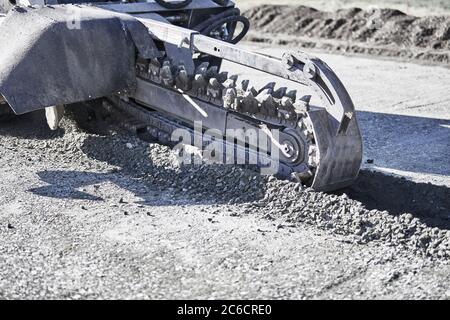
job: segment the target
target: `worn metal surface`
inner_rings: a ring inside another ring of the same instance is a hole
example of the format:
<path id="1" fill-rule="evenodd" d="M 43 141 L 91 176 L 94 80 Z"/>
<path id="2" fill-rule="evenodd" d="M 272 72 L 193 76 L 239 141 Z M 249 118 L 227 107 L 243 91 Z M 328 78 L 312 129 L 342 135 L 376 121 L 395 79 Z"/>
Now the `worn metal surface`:
<path id="1" fill-rule="evenodd" d="M 121 91 L 131 91 L 135 85 L 135 45 L 143 56 L 150 58 L 158 53 L 150 36 L 143 32 L 141 24 L 132 17 L 117 14 L 110 11 L 84 6 L 57 6 L 37 8 L 16 8 L 11 10 L 0 26 L 0 43 L 9 45 L 2 47 L 0 54 L 0 92 L 17 114 L 24 113 L 54 105 L 78 102 L 109 95 Z M 78 16 L 81 20 L 78 27 L 72 23 L 70 14 Z"/>
<path id="2" fill-rule="evenodd" d="M 170 9 L 164 8 L 159 5 L 152 0 L 147 0 L 147 2 L 129 3 L 111 3 L 97 4 L 98 7 L 118 12 L 127 13 L 141 13 L 150 12 L 171 11 L 175 11 L 180 9 Z M 224 7 L 211 0 L 194 0 L 182 10 L 207 9 L 215 8 L 220 9 Z M 230 7 L 234 6 L 234 4 L 231 0 L 225 7 Z"/>
<path id="3" fill-rule="evenodd" d="M 180 119 L 184 120 L 190 123 L 194 121 L 201 121 L 206 128 L 215 128 L 225 132 L 226 126 L 226 110 L 194 98 L 190 101 L 181 94 L 156 85 L 149 82 L 138 79 L 137 85 L 137 89 L 133 97 L 142 104 L 154 107 Z"/>

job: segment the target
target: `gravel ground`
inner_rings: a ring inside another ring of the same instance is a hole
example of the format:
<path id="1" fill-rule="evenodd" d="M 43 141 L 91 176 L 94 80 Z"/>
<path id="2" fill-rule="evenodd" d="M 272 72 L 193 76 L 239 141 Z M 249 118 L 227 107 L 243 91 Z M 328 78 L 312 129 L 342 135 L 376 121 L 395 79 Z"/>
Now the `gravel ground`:
<path id="1" fill-rule="evenodd" d="M 429 77 L 442 84 L 449 75 L 440 68 L 395 63 L 406 72 L 401 74 L 388 62 L 325 55 L 326 59 L 347 84 L 359 108 L 366 148 L 365 159 L 375 159 L 375 163 L 400 172 L 409 172 L 410 181 L 398 175 L 387 176 L 375 171 L 375 165 L 367 165 L 354 186 L 337 194 L 316 193 L 297 184 L 261 176 L 245 168 L 221 166 L 180 166 L 170 148 L 144 142 L 118 129 L 108 120 L 89 123 L 83 131 L 72 118 L 66 118 L 60 130 L 51 133 L 46 127 L 43 114 L 39 112 L 17 118 L 0 126 L 0 270 L 0 298 L 11 298 L 293 298 L 305 299 L 320 298 L 450 298 L 450 210 L 448 158 L 449 146 L 448 120 L 450 116 L 446 102 L 408 108 L 422 84 L 416 80 Z M 399 154 L 394 133 L 407 138 L 413 134 L 405 129 L 419 123 L 424 129 L 416 140 L 410 139 Z M 412 153 L 419 145 L 433 160 L 424 171 L 422 160 Z M 397 76 L 406 78 L 399 88 L 391 86 Z M 437 99 L 432 93 L 422 96 L 422 104 Z M 424 107 L 434 119 L 418 117 Z M 354 71 L 369 69 L 366 82 L 360 79 L 363 75 Z M 397 98 L 405 103 L 394 108 L 386 104 L 384 98 L 395 106 Z M 371 77 L 379 79 L 381 74 L 387 80 L 374 82 Z M 430 143 L 422 146 L 423 135 Z M 363 94 L 369 84 L 372 90 Z M 271 48 L 260 51 L 273 53 Z"/>
<path id="2" fill-rule="evenodd" d="M 369 210 L 347 196 L 317 193 L 302 189 L 300 185 L 259 176 L 252 171 L 241 168 L 215 166 L 181 167 L 176 164 L 171 150 L 167 147 L 145 143 L 122 132 L 101 135 L 79 131 L 72 121 L 66 120 L 60 132 L 48 133 L 41 114 L 32 114 L 2 127 L 1 174 L 1 236 L 0 293 L 3 298 L 367 298 L 448 298 L 450 235 L 445 226 L 432 227 L 416 216 Z"/>

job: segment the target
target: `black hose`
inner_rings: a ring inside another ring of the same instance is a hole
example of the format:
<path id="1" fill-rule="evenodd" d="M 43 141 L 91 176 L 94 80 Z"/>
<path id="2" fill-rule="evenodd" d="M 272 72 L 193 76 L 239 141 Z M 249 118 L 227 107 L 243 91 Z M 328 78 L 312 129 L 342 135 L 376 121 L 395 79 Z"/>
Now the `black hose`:
<path id="1" fill-rule="evenodd" d="M 241 11 L 237 8 L 232 8 L 221 13 L 213 16 L 204 21 L 193 28 L 193 30 L 200 32 L 204 29 L 208 27 L 219 19 L 221 19 L 230 16 L 239 16 Z"/>
<path id="2" fill-rule="evenodd" d="M 236 44 L 243 39 L 249 30 L 250 26 L 248 19 L 242 16 L 232 16 L 224 18 L 223 18 L 219 20 L 213 25 L 207 28 L 202 31 L 202 34 L 208 35 L 214 30 L 218 27 L 226 23 L 231 23 L 236 24 L 234 23 L 240 22 L 244 25 L 243 29 L 237 37 L 231 38 L 233 36 L 232 32 L 229 37 L 226 41 L 233 44 Z"/>
<path id="3" fill-rule="evenodd" d="M 231 32 L 229 36 L 225 41 L 230 43 L 235 44 L 242 40 L 245 36 L 249 30 L 250 26 L 249 20 L 245 17 L 240 15 L 240 10 L 235 8 L 222 12 L 221 14 L 215 15 L 211 17 L 205 21 L 194 27 L 194 30 L 199 32 L 204 35 L 209 36 L 211 32 L 215 30 L 221 26 L 225 24 L 231 24 L 232 28 Z M 239 35 L 233 38 L 233 34 L 236 26 L 239 21 L 243 24 L 243 28 Z"/>
<path id="4" fill-rule="evenodd" d="M 164 0 L 155 0 L 156 2 L 157 3 L 162 6 L 169 9 L 180 9 L 185 7 L 191 3 L 193 1 L 191 0 L 187 0 L 179 2 L 167 2 Z"/>

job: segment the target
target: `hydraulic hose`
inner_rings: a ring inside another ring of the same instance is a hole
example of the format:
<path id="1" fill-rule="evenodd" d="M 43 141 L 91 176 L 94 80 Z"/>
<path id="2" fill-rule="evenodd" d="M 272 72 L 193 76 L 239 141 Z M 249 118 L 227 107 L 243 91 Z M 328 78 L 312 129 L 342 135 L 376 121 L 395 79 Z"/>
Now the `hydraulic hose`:
<path id="1" fill-rule="evenodd" d="M 235 44 L 242 40 L 245 36 L 249 30 L 250 26 L 249 20 L 245 17 L 240 15 L 240 9 L 234 8 L 223 12 L 217 15 L 215 15 L 204 21 L 195 27 L 194 26 L 194 30 L 199 32 L 204 35 L 209 36 L 211 32 L 215 30 L 225 24 L 229 24 L 233 27 L 227 40 L 226 41 L 230 43 Z M 232 38 L 235 30 L 235 28 L 238 22 L 243 23 L 243 28 L 240 33 L 236 37 Z"/>
<path id="2" fill-rule="evenodd" d="M 185 7 L 191 3 L 192 1 L 193 0 L 188 0 L 176 2 L 167 2 L 164 0 L 155 0 L 156 2 L 157 3 L 165 8 L 172 9 L 180 9 Z"/>

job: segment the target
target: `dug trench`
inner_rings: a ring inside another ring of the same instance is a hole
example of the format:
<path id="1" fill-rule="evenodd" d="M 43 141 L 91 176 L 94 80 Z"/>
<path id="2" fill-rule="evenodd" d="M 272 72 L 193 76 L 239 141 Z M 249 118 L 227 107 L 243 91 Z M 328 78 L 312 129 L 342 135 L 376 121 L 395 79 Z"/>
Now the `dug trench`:
<path id="1" fill-rule="evenodd" d="M 418 255 L 447 260 L 450 256 L 450 203 L 448 187 L 424 183 L 418 183 L 399 177 L 363 170 L 353 187 L 334 193 L 324 193 L 316 192 L 299 184 L 259 175 L 256 171 L 236 166 L 204 165 L 182 165 L 176 162 L 174 152 L 168 147 L 143 141 L 127 132 L 119 129 L 112 119 L 96 119 L 95 115 L 84 117 L 80 127 L 80 119 L 71 114 L 63 121 L 61 130 L 49 133 L 42 113 L 33 113 L 1 125 L 0 132 L 3 147 L 0 151 L 2 166 L 52 162 L 52 170 L 42 170 L 36 165 L 36 173 L 41 181 L 40 185 L 29 189 L 29 193 L 41 197 L 68 199 L 85 199 L 95 202 L 102 201 L 101 197 L 83 191 L 86 187 L 106 181 L 115 184 L 142 199 L 140 205 L 151 207 L 171 205 L 218 205 L 222 211 L 234 216 L 253 215 L 276 222 L 278 228 L 308 225 L 330 233 L 346 237 L 351 242 L 362 245 L 372 242 L 398 247 Z"/>
<path id="2" fill-rule="evenodd" d="M 372 210 L 387 211 L 392 215 L 397 216 L 406 212 L 411 214 L 422 221 L 427 225 L 431 227 L 436 227 L 440 229 L 450 230 L 450 199 L 449 194 L 450 190 L 445 186 L 439 186 L 428 183 L 419 183 L 410 181 L 403 177 L 389 175 L 376 171 L 362 170 L 356 182 L 350 187 L 337 192 L 337 194 L 347 194 L 350 198 L 358 201 L 362 203 L 366 209 Z"/>

